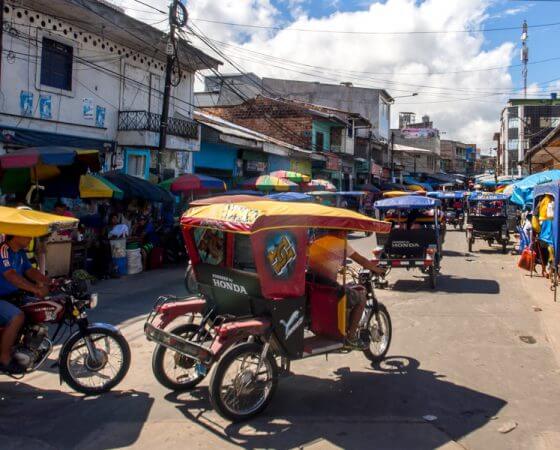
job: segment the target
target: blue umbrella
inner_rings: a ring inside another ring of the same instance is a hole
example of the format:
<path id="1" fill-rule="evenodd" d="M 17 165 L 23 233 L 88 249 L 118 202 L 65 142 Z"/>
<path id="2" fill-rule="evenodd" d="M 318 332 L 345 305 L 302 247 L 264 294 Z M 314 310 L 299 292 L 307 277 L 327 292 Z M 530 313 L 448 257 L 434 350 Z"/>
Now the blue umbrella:
<path id="1" fill-rule="evenodd" d="M 540 172 L 529 176 L 512 184 L 513 189 L 510 201 L 520 206 L 523 206 L 533 201 L 533 189 L 538 185 L 548 183 L 553 181 L 560 180 L 560 170 L 550 170 L 548 171 Z"/>

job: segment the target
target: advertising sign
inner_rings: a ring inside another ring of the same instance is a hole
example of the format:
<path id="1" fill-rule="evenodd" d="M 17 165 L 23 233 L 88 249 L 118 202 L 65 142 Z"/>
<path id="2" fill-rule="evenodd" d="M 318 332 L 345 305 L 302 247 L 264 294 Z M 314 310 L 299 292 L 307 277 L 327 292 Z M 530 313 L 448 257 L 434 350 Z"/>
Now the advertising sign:
<path id="1" fill-rule="evenodd" d="M 306 251 L 307 233 L 306 229 L 295 229 L 293 230 L 274 230 L 257 233 L 251 237 L 256 266 L 261 282 L 262 292 L 265 298 L 286 297 L 299 297 L 305 295 L 305 266 L 307 260 L 305 256 Z M 296 258 L 299 253 L 300 257 Z"/>
<path id="2" fill-rule="evenodd" d="M 339 171 L 341 167 L 341 160 L 335 155 L 327 154 L 326 157 L 327 157 L 326 164 L 325 168 L 328 170 L 337 171 Z"/>
<path id="3" fill-rule="evenodd" d="M 40 118 L 43 119 L 51 119 L 52 117 L 52 103 L 51 96 L 49 95 L 41 94 L 39 98 L 39 104 Z"/>
<path id="4" fill-rule="evenodd" d="M 93 101 L 91 98 L 84 98 L 83 101 L 83 107 L 82 111 L 84 120 L 85 119 L 92 119 L 94 118 L 94 114 Z"/>
<path id="5" fill-rule="evenodd" d="M 21 91 L 20 94 L 20 107 L 21 115 L 26 116 L 32 116 L 33 114 L 33 93 L 26 91 Z"/>
<path id="6" fill-rule="evenodd" d="M 299 160 L 291 159 L 290 162 L 290 170 L 296 172 L 307 175 L 311 176 L 312 172 L 312 164 L 310 160 Z"/>
<path id="7" fill-rule="evenodd" d="M 437 129 L 429 128 L 405 128 L 400 130 L 401 138 L 406 139 L 429 138 L 435 138 L 439 136 L 439 132 Z"/>

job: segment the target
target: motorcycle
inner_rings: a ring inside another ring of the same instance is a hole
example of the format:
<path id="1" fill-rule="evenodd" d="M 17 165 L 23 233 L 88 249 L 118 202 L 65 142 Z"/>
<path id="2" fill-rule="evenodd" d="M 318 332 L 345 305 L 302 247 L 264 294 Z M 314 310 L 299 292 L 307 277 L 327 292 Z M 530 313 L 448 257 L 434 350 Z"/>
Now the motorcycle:
<path id="1" fill-rule="evenodd" d="M 98 302 L 97 294 L 88 294 L 86 281 L 64 280 L 53 285 L 54 293 L 42 299 L 26 297 L 19 306 L 24 313 L 25 321 L 13 350 L 13 357 L 25 370 L 24 375 L 9 375 L 13 378 L 19 379 L 39 369 L 49 357 L 58 338 L 64 336 L 63 329 L 77 329 L 64 340 L 58 360 L 60 379 L 76 391 L 89 395 L 95 395 L 107 392 L 119 384 L 128 372 L 131 358 L 129 345 L 119 330 L 112 325 L 101 323 L 90 324 L 87 315 L 87 310 L 95 308 Z M 52 337 L 49 334 L 49 323 L 57 325 Z M 0 338 L 4 329 L 0 328 Z"/>

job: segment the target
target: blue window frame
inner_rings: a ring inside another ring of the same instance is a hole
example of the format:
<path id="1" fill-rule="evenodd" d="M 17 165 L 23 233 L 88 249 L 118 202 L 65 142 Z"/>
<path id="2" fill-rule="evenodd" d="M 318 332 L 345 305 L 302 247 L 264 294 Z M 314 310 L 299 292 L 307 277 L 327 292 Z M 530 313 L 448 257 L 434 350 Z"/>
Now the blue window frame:
<path id="1" fill-rule="evenodd" d="M 43 38 L 42 43 L 41 68 L 41 74 L 40 81 L 42 85 L 68 91 L 72 90 L 73 53 L 73 47 L 48 38 Z"/>

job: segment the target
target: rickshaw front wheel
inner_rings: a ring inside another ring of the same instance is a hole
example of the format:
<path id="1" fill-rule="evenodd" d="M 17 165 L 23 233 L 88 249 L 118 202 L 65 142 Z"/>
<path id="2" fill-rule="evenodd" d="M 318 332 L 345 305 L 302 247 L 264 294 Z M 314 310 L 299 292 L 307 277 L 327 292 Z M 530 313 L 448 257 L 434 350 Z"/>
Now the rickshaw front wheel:
<path id="1" fill-rule="evenodd" d="M 152 369 L 155 377 L 160 384 L 169 389 L 176 392 L 183 392 L 191 390 L 195 387 L 205 378 L 205 374 L 197 367 L 196 361 L 186 356 L 181 355 L 159 344 L 154 351 L 152 361 Z M 170 331 L 173 334 L 188 339 L 194 337 L 199 330 L 199 325 L 193 324 L 183 324 Z"/>
<path id="2" fill-rule="evenodd" d="M 210 381 L 209 389 L 210 399 L 214 409 L 223 417 L 234 422 L 238 422 L 246 420 L 261 413 L 270 403 L 277 387 L 278 379 L 278 370 L 276 362 L 270 351 L 259 366 L 264 345 L 255 342 L 251 343 L 246 342 L 235 346 L 228 350 L 219 361 Z"/>
<path id="3" fill-rule="evenodd" d="M 371 361 L 375 363 L 382 361 L 385 357 L 389 349 L 392 338 L 392 322 L 388 310 L 382 303 L 378 303 L 378 312 L 377 317 L 374 311 L 371 312 L 368 320 L 366 329 L 369 334 L 369 343 L 367 348 L 363 350 L 364 355 Z"/>

